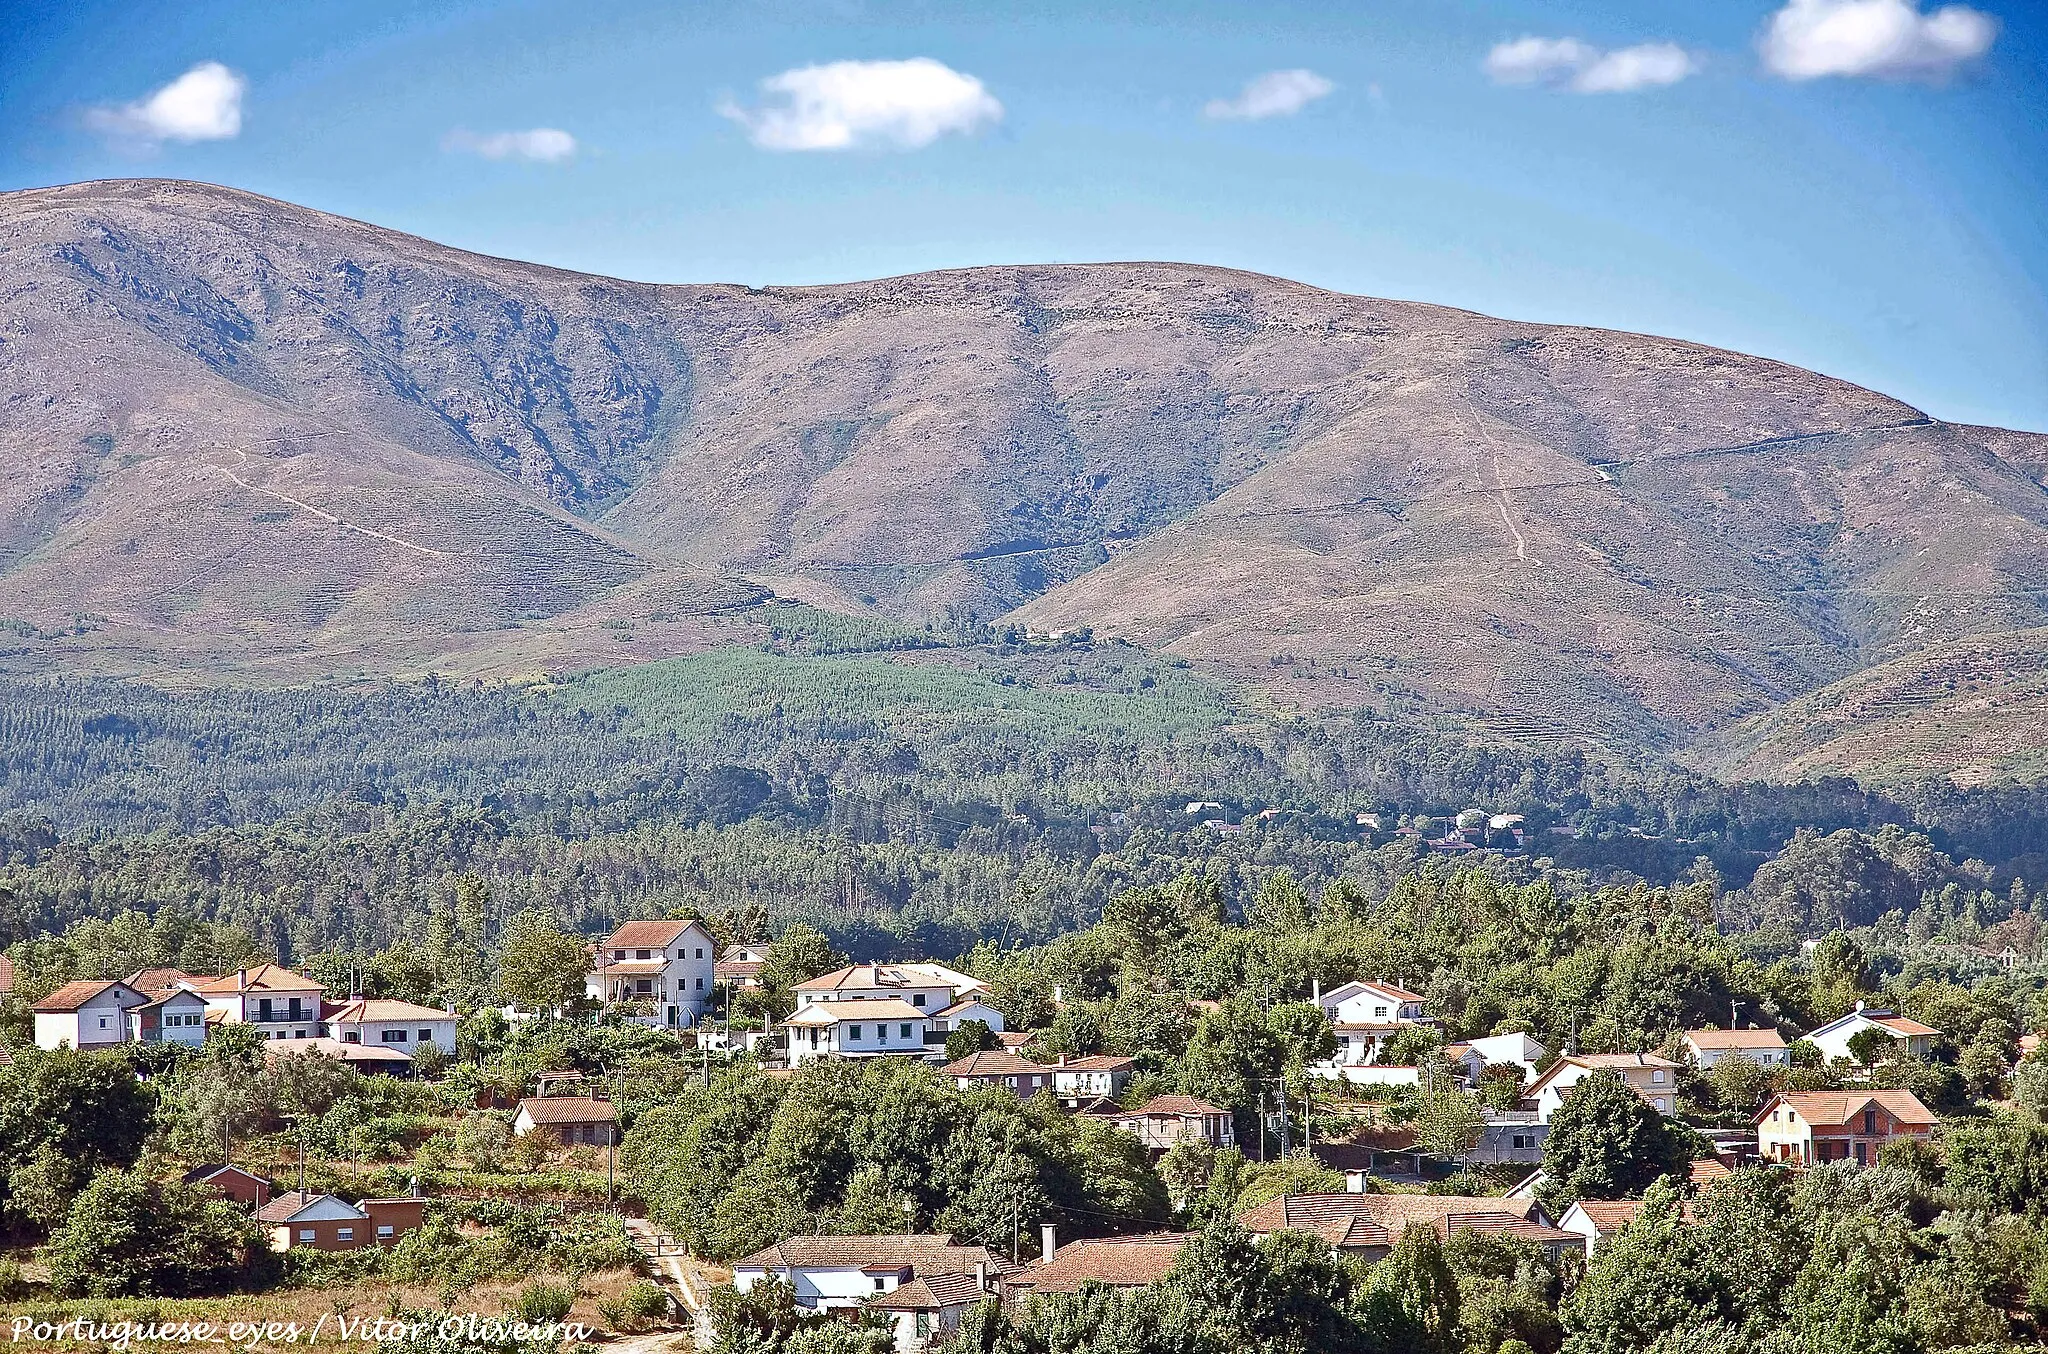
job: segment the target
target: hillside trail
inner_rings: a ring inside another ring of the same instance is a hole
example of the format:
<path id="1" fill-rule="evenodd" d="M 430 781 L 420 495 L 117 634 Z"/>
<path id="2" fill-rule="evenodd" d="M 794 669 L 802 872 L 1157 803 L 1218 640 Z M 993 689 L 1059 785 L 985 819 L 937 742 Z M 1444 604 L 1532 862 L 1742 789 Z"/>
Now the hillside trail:
<path id="1" fill-rule="evenodd" d="M 680 1350 L 709 1348 L 715 1339 L 707 1297 L 701 1278 L 696 1274 L 684 1246 L 648 1219 L 628 1216 L 621 1219 L 630 1238 L 653 1261 L 655 1282 L 677 1303 L 692 1325 L 691 1331 L 662 1333 L 630 1338 L 610 1347 L 638 1354 L 674 1354 Z"/>
<path id="2" fill-rule="evenodd" d="M 225 466 L 207 463 L 245 490 L 270 497 L 307 512 L 331 524 L 362 535 L 390 543 L 432 558 L 443 559 L 450 557 L 448 552 L 426 547 L 394 535 L 351 522 L 313 505 L 277 491 L 251 483 Z M 247 470 L 249 461 L 247 452 L 235 447 L 235 454 L 240 458 L 239 467 Z"/>

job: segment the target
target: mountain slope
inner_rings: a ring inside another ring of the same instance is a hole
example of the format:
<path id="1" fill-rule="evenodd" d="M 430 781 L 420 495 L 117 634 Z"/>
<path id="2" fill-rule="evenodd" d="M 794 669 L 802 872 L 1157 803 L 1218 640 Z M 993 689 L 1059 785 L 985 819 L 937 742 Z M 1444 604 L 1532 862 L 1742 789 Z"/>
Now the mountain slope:
<path id="1" fill-rule="evenodd" d="M 765 586 L 810 600 L 916 619 L 956 606 L 1049 629 L 1093 624 L 1258 685 L 1280 706 L 1455 710 L 1506 731 L 1671 746 L 1928 645 L 2048 625 L 2048 437 L 1939 424 L 1895 400 L 1778 363 L 1645 336 L 1514 323 L 1442 308 L 1345 296 L 1251 274 L 1166 263 L 994 268 L 813 288 L 640 286 L 488 258 L 229 190 L 138 180 L 0 196 L 0 612 L 25 633 L 12 663 L 301 677 L 329 671 L 506 670 L 681 654 L 750 633 L 732 614 Z"/>

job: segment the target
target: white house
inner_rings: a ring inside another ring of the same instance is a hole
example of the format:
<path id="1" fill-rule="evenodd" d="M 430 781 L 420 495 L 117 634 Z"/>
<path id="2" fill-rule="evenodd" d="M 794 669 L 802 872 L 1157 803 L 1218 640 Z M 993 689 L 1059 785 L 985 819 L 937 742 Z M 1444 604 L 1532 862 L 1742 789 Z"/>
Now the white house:
<path id="1" fill-rule="evenodd" d="M 1061 1056 L 1053 1069 L 1055 1094 L 1063 1100 L 1119 1099 L 1137 1071 L 1134 1059 L 1105 1055 L 1092 1055 L 1081 1057 Z"/>
<path id="2" fill-rule="evenodd" d="M 1548 1056 L 1548 1049 L 1525 1033 L 1512 1033 L 1485 1037 L 1445 1046 L 1445 1054 L 1461 1067 L 1467 1079 L 1476 1082 L 1486 1067 L 1511 1065 L 1520 1069 L 1525 1083 L 1534 1079 L 1538 1065 Z"/>
<path id="3" fill-rule="evenodd" d="M 920 963 L 854 965 L 795 985 L 792 989 L 800 1009 L 815 1002 L 842 1002 L 865 1000 L 898 1000 L 911 1005 L 919 1014 L 936 1017 L 970 997 L 985 998 L 986 987 L 976 979 L 940 964 Z"/>
<path id="4" fill-rule="evenodd" d="M 1548 1125 L 1567 1092 L 1595 1071 L 1611 1071 L 1661 1114 L 1670 1114 L 1676 1109 L 1678 1089 L 1676 1079 L 1681 1065 L 1655 1054 L 1572 1054 L 1559 1059 L 1526 1093 L 1535 1100 L 1539 1123 Z"/>
<path id="5" fill-rule="evenodd" d="M 1313 998 L 1335 1030 L 1338 1048 L 1332 1061 L 1340 1065 L 1366 1065 L 1378 1061 L 1385 1041 L 1399 1030 L 1416 1025 L 1437 1023 L 1424 1013 L 1425 997 L 1380 980 L 1348 982 L 1326 993 L 1318 991 Z"/>
<path id="6" fill-rule="evenodd" d="M 1002 1033 L 1005 1028 L 1002 1013 L 989 1005 L 978 995 L 970 994 L 930 1017 L 930 1030 L 933 1037 L 938 1040 L 967 1022 L 974 1021 L 984 1024 L 993 1032 Z"/>
<path id="7" fill-rule="evenodd" d="M 1682 1037 L 1682 1044 L 1701 1070 L 1711 1070 L 1722 1058 L 1738 1053 L 1767 1068 L 1789 1067 L 1789 1051 L 1781 1035 L 1775 1028 L 1765 1029 L 1748 1028 L 1744 1029 L 1705 1029 L 1688 1031 Z"/>
<path id="8" fill-rule="evenodd" d="M 797 1306 L 813 1311 L 858 1308 L 917 1281 L 948 1275 L 971 1275 L 985 1293 L 991 1290 L 1006 1267 L 983 1246 L 957 1244 L 951 1235 L 894 1234 L 890 1235 L 800 1235 L 789 1238 L 734 1263 L 732 1285 L 742 1293 L 771 1278 L 791 1285 Z"/>
<path id="9" fill-rule="evenodd" d="M 142 1043 L 167 1043 L 196 1046 L 205 1042 L 208 1005 L 204 998 L 188 988 L 176 988 L 161 994 L 130 1010 L 131 1037 Z"/>
<path id="10" fill-rule="evenodd" d="M 1570 1206 L 1558 1224 L 1559 1229 L 1582 1237 L 1588 1254 L 1632 1222 L 1643 1206 L 1641 1200 L 1602 1201 L 1598 1200 L 1579 1200 Z M 1691 1207 L 1687 1205 L 1684 1212 L 1689 1215 Z"/>
<path id="11" fill-rule="evenodd" d="M 803 1004 L 784 1024 L 790 1064 L 794 1067 L 823 1057 L 871 1058 L 881 1056 L 927 1057 L 927 1022 L 925 1012 L 899 999 L 857 999 L 841 1001 L 813 1001 Z"/>
<path id="12" fill-rule="evenodd" d="M 330 1010 L 326 1018 L 327 1032 L 343 1045 L 368 1045 L 401 1051 L 409 1056 L 430 1043 L 452 1057 L 455 1053 L 457 1017 L 454 1012 L 392 999 L 358 997 Z"/>
<path id="13" fill-rule="evenodd" d="M 261 1037 L 272 1040 L 319 1038 L 325 991 L 317 982 L 275 964 L 267 963 L 216 978 L 196 979 L 191 985 L 205 1000 L 210 1012 L 226 1023 L 246 1023 L 256 1026 Z"/>
<path id="14" fill-rule="evenodd" d="M 1846 1060 L 1853 1063 L 1860 1061 L 1850 1049 L 1850 1041 L 1866 1030 L 1879 1030 L 1902 1045 L 1900 1051 L 1915 1057 L 1925 1056 L 1942 1032 L 1887 1010 L 1867 1009 L 1860 1000 L 1854 1011 L 1807 1034 L 1805 1038 L 1818 1048 L 1826 1061 Z"/>
<path id="15" fill-rule="evenodd" d="M 130 1012 L 146 1004 L 148 997 L 122 981 L 84 980 L 66 983 L 33 1005 L 34 1038 L 38 1048 L 50 1050 L 67 1045 L 81 1051 L 118 1046 L 132 1041 Z"/>
<path id="16" fill-rule="evenodd" d="M 638 1023 L 673 1029 L 696 1026 L 712 993 L 717 946 L 707 929 L 696 920 L 633 921 L 620 926 L 598 946 L 586 983 L 586 995 L 592 1000 L 619 1007 Z"/>

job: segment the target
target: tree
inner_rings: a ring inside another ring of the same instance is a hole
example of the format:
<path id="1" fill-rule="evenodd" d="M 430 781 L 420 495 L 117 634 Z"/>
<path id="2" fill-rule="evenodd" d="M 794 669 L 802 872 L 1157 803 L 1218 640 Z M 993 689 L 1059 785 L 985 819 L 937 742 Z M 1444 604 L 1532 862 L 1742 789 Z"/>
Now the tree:
<path id="1" fill-rule="evenodd" d="M 1646 1194 L 1643 1208 L 1626 1227 L 1595 1249 L 1584 1277 L 1563 1308 L 1562 1317 L 1568 1335 L 1566 1354 L 1633 1354 L 1656 1347 L 1660 1338 L 1718 1317 L 1719 1309 L 1710 1271 L 1704 1266 L 1698 1234 L 1683 1220 L 1676 1190 L 1661 1181 Z"/>
<path id="2" fill-rule="evenodd" d="M 1771 1073 L 1755 1060 L 1738 1052 L 1723 1054 L 1705 1078 L 1712 1089 L 1716 1104 L 1725 1111 L 1746 1114 L 1755 1111 L 1772 1089 Z"/>
<path id="3" fill-rule="evenodd" d="M 1872 1027 L 1860 1031 L 1848 1039 L 1846 1047 L 1857 1063 L 1868 1066 L 1891 1060 L 1898 1055 L 1901 1043 L 1895 1036 L 1882 1028 Z"/>
<path id="4" fill-rule="evenodd" d="M 765 988 L 778 997 L 800 983 L 833 972 L 847 964 L 847 956 L 835 950 L 823 933 L 805 924 L 796 923 L 789 926 L 770 946 L 760 977 Z"/>
<path id="5" fill-rule="evenodd" d="M 1419 1095 L 1415 1127 L 1417 1148 L 1434 1156 L 1460 1157 L 1472 1150 L 1483 1137 L 1485 1122 L 1478 1099 L 1459 1088 L 1446 1073 L 1433 1079 L 1433 1085 Z"/>
<path id="6" fill-rule="evenodd" d="M 505 927 L 498 955 L 497 995 L 510 1004 L 532 1011 L 553 1012 L 584 995 L 588 959 L 583 941 L 560 926 L 552 910 L 541 908 L 528 908 L 514 915 Z"/>
<path id="7" fill-rule="evenodd" d="M 1554 1114 L 1544 1146 L 1547 1206 L 1555 1216 L 1577 1198 L 1617 1199 L 1635 1196 L 1661 1175 L 1685 1171 L 1692 1154 L 1690 1141 L 1613 1072 L 1592 1071 L 1568 1091 Z"/>
<path id="8" fill-rule="evenodd" d="M 103 1169 L 74 1200 L 63 1224 L 53 1233 L 47 1252 L 53 1290 L 71 1297 L 181 1296 L 215 1294 L 263 1281 L 272 1257 L 261 1231 L 235 1204 L 207 1190 L 160 1183 L 139 1173 Z"/>
<path id="9" fill-rule="evenodd" d="M 64 1196 L 50 1197 L 51 1187 L 67 1192 L 95 1170 L 132 1165 L 155 1121 L 154 1099 L 119 1053 L 80 1053 L 66 1046 L 53 1051 L 21 1050 L 10 1064 L 0 1065 L 0 1190 L 11 1191 L 17 1171 L 39 1196 L 35 1207 L 46 1215 Z"/>
<path id="10" fill-rule="evenodd" d="M 985 1022 L 978 1020 L 966 1020 L 958 1023 L 946 1039 L 945 1050 L 948 1061 L 958 1061 L 978 1052 L 995 1050 L 1001 1048 L 1001 1041 Z"/>

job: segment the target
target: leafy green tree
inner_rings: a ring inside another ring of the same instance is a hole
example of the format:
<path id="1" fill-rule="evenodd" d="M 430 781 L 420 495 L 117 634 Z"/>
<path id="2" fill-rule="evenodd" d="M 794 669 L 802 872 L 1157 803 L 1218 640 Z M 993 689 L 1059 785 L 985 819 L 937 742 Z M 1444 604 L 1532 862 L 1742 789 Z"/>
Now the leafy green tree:
<path id="1" fill-rule="evenodd" d="M 102 1169 L 73 1202 L 63 1224 L 53 1232 L 47 1253 L 53 1290 L 73 1297 L 182 1296 L 220 1293 L 262 1282 L 272 1262 L 261 1231 L 235 1204 L 209 1191 L 163 1184 L 138 1173 Z"/>
<path id="2" fill-rule="evenodd" d="M 1710 1270 L 1703 1263 L 1700 1236 L 1682 1219 L 1678 1194 L 1668 1183 L 1659 1182 L 1645 1195 L 1643 1207 L 1625 1228 L 1594 1250 L 1584 1277 L 1563 1308 L 1567 1354 L 1628 1354 L 1652 1348 L 1661 1336 L 1716 1318 L 1720 1312 Z"/>
<path id="3" fill-rule="evenodd" d="M 1460 1288 L 1443 1246 L 1432 1228 L 1408 1227 L 1386 1257 L 1372 1270 L 1362 1294 L 1361 1320 L 1376 1349 L 1389 1352 L 1412 1350 L 1420 1354 L 1451 1354 L 1459 1348 L 1461 1327 Z"/>
<path id="4" fill-rule="evenodd" d="M 770 946 L 760 977 L 765 989 L 777 995 L 786 993 L 798 984 L 835 971 L 847 964 L 847 956 L 833 948 L 823 933 L 808 925 L 797 923 L 786 928 Z"/>
<path id="5" fill-rule="evenodd" d="M 1478 1099 L 1460 1088 L 1448 1074 L 1436 1078 L 1418 1095 L 1415 1125 L 1417 1147 L 1432 1156 L 1461 1157 L 1477 1145 L 1483 1135 L 1485 1122 Z"/>
<path id="6" fill-rule="evenodd" d="M 978 1052 L 995 1050 L 1001 1048 L 1001 1042 L 985 1021 L 967 1020 L 957 1024 L 946 1039 L 945 1050 L 948 1061 L 958 1061 Z"/>
<path id="7" fill-rule="evenodd" d="M 1744 1114 L 1754 1113 L 1774 1088 L 1771 1073 L 1755 1060 L 1741 1053 L 1728 1053 L 1720 1058 L 1704 1079 L 1711 1089 L 1715 1103 L 1726 1112 Z"/>
<path id="8" fill-rule="evenodd" d="M 1637 1195 L 1660 1176 L 1685 1171 L 1692 1154 L 1692 1142 L 1611 1071 L 1592 1071 L 1568 1091 L 1553 1115 L 1544 1146 L 1544 1167 L 1551 1211 L 1557 1214 L 1575 1198 L 1618 1199 Z"/>
<path id="9" fill-rule="evenodd" d="M 36 1200 L 32 1207 L 45 1214 L 95 1170 L 133 1165 L 155 1121 L 154 1097 L 119 1053 L 80 1053 L 67 1046 L 53 1051 L 23 1050 L 0 1068 L 0 1184 L 9 1192 L 0 1203 L 8 1203 L 17 1172 Z"/>
<path id="10" fill-rule="evenodd" d="M 1873 1027 L 1861 1030 L 1847 1041 L 1847 1049 L 1857 1063 L 1868 1066 L 1890 1061 L 1900 1056 L 1901 1042 L 1893 1035 L 1882 1029 Z"/>
<path id="11" fill-rule="evenodd" d="M 1336 1048 L 1335 1035 L 1328 1018 L 1318 1005 L 1301 1002 L 1277 1005 L 1267 1012 L 1266 1023 L 1268 1031 L 1278 1043 L 1287 1066 L 1297 1068 L 1332 1057 Z"/>
<path id="12" fill-rule="evenodd" d="M 497 994 L 506 1002 L 528 1011 L 553 1012 L 584 996 L 588 957 L 583 940 L 562 927 L 551 909 L 527 908 L 513 915 L 502 932 L 497 959 Z"/>

